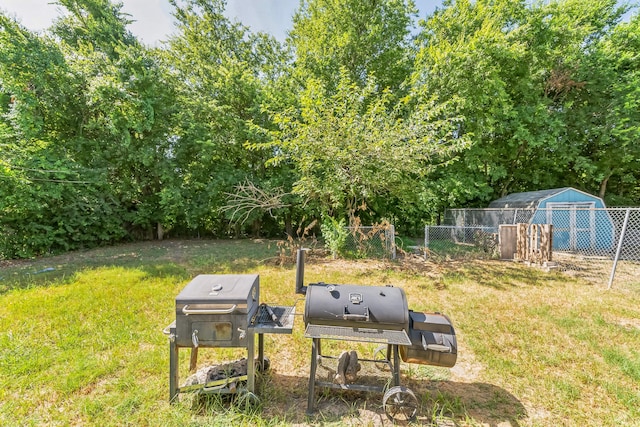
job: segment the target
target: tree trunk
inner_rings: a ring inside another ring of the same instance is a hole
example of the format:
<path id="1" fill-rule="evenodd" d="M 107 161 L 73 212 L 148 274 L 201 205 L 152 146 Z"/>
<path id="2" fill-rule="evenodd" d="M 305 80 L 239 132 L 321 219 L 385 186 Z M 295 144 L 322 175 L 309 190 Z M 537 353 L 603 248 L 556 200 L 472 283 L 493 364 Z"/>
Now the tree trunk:
<path id="1" fill-rule="evenodd" d="M 603 200 L 606 193 L 607 185 L 609 179 L 612 175 L 614 173 L 610 172 L 600 183 L 599 193 L 598 196 Z"/>
<path id="2" fill-rule="evenodd" d="M 257 220 L 253 222 L 251 226 L 252 232 L 253 237 L 258 238 L 260 238 L 260 234 L 262 225 L 262 221 L 261 220 Z"/>
<path id="3" fill-rule="evenodd" d="M 284 218 L 285 224 L 285 228 L 287 236 L 293 238 L 293 227 L 291 215 L 290 213 L 286 213 Z"/>

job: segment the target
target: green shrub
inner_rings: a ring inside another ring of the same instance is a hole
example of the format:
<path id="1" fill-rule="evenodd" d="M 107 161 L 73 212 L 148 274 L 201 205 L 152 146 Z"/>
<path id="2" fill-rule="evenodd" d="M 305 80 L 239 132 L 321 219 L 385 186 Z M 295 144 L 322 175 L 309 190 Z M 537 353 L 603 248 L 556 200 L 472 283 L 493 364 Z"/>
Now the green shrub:
<path id="1" fill-rule="evenodd" d="M 344 218 L 339 221 L 329 216 L 323 216 L 323 220 L 320 229 L 326 245 L 331 251 L 334 258 L 339 255 L 341 256 L 345 254 L 346 248 L 346 243 L 349 233 L 346 227 Z"/>

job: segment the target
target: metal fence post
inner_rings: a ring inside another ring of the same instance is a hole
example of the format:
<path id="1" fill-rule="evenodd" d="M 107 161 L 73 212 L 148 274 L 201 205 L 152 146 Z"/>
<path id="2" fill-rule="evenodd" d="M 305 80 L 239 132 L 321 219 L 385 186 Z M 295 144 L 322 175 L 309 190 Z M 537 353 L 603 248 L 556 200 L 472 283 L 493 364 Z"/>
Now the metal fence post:
<path id="1" fill-rule="evenodd" d="M 624 220 L 620 235 L 620 238 L 618 244 L 610 277 L 607 289 L 611 289 L 615 275 L 616 270 L 625 235 L 627 226 L 629 219 L 631 209 L 628 208 L 626 211 Z"/>
<path id="2" fill-rule="evenodd" d="M 396 260 L 396 253 L 395 234 L 395 227 L 392 223 L 389 228 L 390 229 L 391 249 L 391 253 L 392 259 Z"/>
<path id="3" fill-rule="evenodd" d="M 424 246 L 424 259 L 426 260 L 428 257 L 429 237 L 429 226 L 427 225 L 425 225 L 425 229 Z"/>

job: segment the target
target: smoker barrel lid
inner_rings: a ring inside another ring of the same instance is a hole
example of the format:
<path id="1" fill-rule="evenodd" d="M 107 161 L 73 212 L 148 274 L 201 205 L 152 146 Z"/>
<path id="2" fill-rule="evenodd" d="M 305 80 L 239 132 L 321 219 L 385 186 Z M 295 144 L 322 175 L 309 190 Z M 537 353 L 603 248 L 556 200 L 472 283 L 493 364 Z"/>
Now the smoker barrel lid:
<path id="1" fill-rule="evenodd" d="M 305 324 L 332 326 L 336 327 L 361 328 L 387 330 L 409 330 L 409 317 L 406 296 L 402 288 L 386 286 L 350 285 L 318 283 L 307 286 L 304 318 Z"/>

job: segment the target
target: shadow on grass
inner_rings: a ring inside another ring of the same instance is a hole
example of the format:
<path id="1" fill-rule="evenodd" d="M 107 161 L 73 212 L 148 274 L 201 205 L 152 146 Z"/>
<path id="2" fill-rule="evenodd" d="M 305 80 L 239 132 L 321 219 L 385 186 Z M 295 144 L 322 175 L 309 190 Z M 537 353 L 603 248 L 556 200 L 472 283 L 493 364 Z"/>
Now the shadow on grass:
<path id="1" fill-rule="evenodd" d="M 477 260 L 474 262 L 460 262 L 458 261 L 446 263 L 447 271 L 443 276 L 444 285 L 457 282 L 472 281 L 479 285 L 498 290 L 509 290 L 515 288 L 520 288 L 529 286 L 536 287 L 552 286 L 558 279 L 559 272 L 555 271 L 551 272 L 547 272 L 536 267 L 526 267 L 521 264 L 514 263 L 509 261 L 483 261 Z"/>
<path id="2" fill-rule="evenodd" d="M 329 389 L 316 387 L 315 402 L 315 411 L 311 414 L 307 414 L 308 391 L 308 377 L 271 370 L 258 381 L 258 393 L 261 403 L 261 417 L 264 422 L 269 420 L 304 425 L 336 425 L 351 424 L 356 420 L 357 424 L 388 425 L 399 425 L 388 418 L 383 407 L 382 400 L 383 394 L 379 392 L 365 392 Z M 521 425 L 527 418 L 526 409 L 517 398 L 505 390 L 492 384 L 475 382 L 469 383 L 446 381 L 407 381 L 403 378 L 402 384 L 413 391 L 418 399 L 419 405 L 417 417 L 412 424 L 419 425 L 444 425 L 448 426 L 473 424 L 486 425 L 501 425 L 505 423 L 513 427 Z M 384 385 L 387 379 L 385 374 L 376 379 L 378 385 Z M 370 384 L 371 376 L 358 381 Z"/>
<path id="3" fill-rule="evenodd" d="M 173 275 L 182 280 L 202 273 L 236 273 L 250 270 L 264 263 L 264 261 L 277 255 L 276 245 L 268 241 L 252 240 L 165 240 L 133 243 L 73 252 L 61 255 L 37 258 L 32 260 L 0 261 L 0 295 L 15 289 L 52 286 L 69 283 L 78 272 L 89 269 L 116 267 L 141 270 L 151 277 L 165 278 Z"/>
<path id="4" fill-rule="evenodd" d="M 424 395 L 426 409 L 431 408 L 431 414 L 426 414 L 428 419 L 434 420 L 441 415 L 456 421 L 466 421 L 470 420 L 481 425 L 508 425 L 514 427 L 525 421 L 528 416 L 526 409 L 518 399 L 506 390 L 488 383 L 474 382 L 432 381 L 428 383 L 427 391 Z"/>

